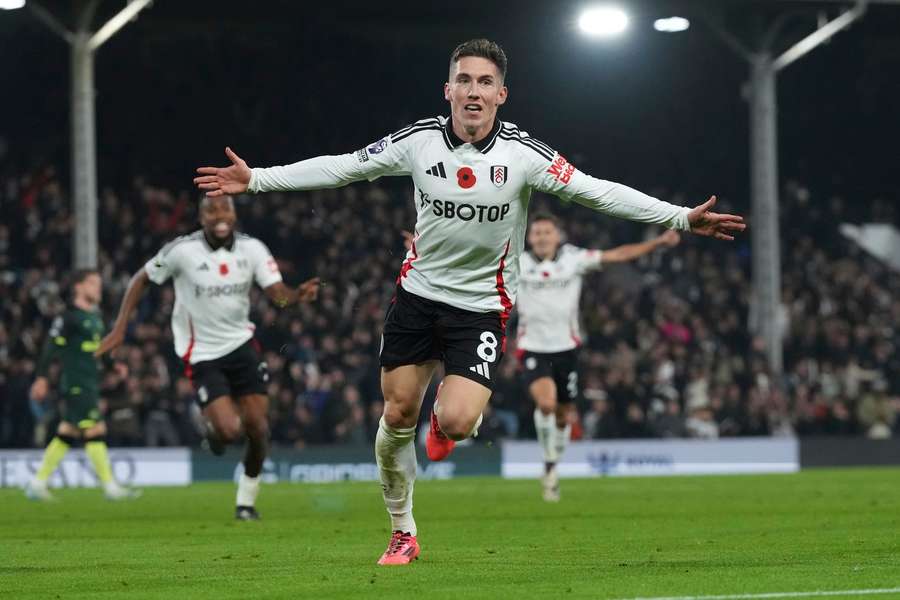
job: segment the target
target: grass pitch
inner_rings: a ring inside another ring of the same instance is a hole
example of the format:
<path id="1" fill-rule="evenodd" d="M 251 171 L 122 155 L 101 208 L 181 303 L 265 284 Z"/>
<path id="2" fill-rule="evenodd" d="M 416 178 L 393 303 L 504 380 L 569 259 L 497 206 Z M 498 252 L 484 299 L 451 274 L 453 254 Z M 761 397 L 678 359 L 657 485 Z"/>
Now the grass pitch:
<path id="1" fill-rule="evenodd" d="M 389 525 L 377 484 L 273 485 L 262 488 L 258 505 L 264 520 L 256 524 L 232 521 L 234 487 L 229 484 L 199 484 L 186 488 L 152 488 L 134 503 L 106 503 L 97 490 L 58 491 L 59 503 L 38 504 L 27 501 L 18 490 L 0 490 L 0 598 L 198 598 L 415 597 L 620 598 L 900 588 L 900 469 L 808 471 L 796 475 L 563 480 L 561 504 L 544 504 L 537 482 L 483 478 L 418 482 L 415 497 L 422 557 L 409 567 L 378 567 L 375 563 L 389 540 Z M 868 595 L 872 598 L 900 597 L 896 593 Z"/>

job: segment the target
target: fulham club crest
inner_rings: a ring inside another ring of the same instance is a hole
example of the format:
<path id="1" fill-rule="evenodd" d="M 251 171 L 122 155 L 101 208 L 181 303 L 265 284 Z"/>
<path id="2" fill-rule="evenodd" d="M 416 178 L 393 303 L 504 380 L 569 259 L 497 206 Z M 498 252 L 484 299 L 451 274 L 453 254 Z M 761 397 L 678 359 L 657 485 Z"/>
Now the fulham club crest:
<path id="1" fill-rule="evenodd" d="M 508 174 L 508 166 L 495 166 L 490 167 L 490 176 L 491 180 L 496 187 L 500 188 L 506 183 Z"/>

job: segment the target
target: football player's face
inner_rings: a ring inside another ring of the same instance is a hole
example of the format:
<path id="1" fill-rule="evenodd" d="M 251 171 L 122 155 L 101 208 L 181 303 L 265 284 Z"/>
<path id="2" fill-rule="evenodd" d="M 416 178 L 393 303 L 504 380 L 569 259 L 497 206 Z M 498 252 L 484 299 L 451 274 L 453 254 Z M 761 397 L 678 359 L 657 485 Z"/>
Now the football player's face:
<path id="1" fill-rule="evenodd" d="M 236 219 L 236 215 L 232 199 L 227 196 L 223 196 L 212 198 L 206 196 L 201 205 L 200 218 L 201 224 L 206 234 L 212 239 L 225 240 L 231 236 L 233 232 Z"/>
<path id="2" fill-rule="evenodd" d="M 460 59 L 451 66 L 449 82 L 445 85 L 445 98 L 450 102 L 452 117 L 455 123 L 462 125 L 469 134 L 482 133 L 486 135 L 493 123 L 498 107 L 504 103 L 507 97 L 507 89 L 503 84 L 502 76 L 494 63 L 486 58 L 467 56 Z"/>
<path id="3" fill-rule="evenodd" d="M 543 259 L 553 256 L 556 252 L 560 243 L 560 233 L 558 228 L 552 221 L 542 219 L 532 223 L 529 230 L 528 241 L 534 253 Z"/>
<path id="4" fill-rule="evenodd" d="M 75 293 L 83 298 L 90 305 L 95 306 L 99 304 L 102 297 L 102 278 L 97 274 L 90 274 L 83 279 L 80 283 L 76 284 Z"/>

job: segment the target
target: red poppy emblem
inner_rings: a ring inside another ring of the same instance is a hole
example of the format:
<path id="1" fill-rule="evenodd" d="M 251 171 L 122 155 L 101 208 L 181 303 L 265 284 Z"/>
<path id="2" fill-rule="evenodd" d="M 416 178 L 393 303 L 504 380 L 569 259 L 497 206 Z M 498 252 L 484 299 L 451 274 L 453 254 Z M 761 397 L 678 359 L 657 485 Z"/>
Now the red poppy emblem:
<path id="1" fill-rule="evenodd" d="M 476 181 L 476 178 L 471 167 L 462 167 L 457 171 L 458 185 L 463 188 L 468 189 L 475 185 Z"/>
<path id="2" fill-rule="evenodd" d="M 224 276 L 228 274 L 229 271 L 228 266 L 226 263 L 221 263 L 219 267 L 219 270 L 220 274 Z"/>

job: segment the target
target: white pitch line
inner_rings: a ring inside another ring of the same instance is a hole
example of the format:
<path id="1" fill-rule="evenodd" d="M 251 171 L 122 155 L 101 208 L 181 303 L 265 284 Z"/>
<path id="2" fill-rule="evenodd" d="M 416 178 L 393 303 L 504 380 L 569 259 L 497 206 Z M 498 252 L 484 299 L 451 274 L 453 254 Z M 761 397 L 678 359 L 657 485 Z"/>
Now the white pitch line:
<path id="1" fill-rule="evenodd" d="M 895 593 L 900 595 L 900 587 L 893 588 L 819 591 L 797 592 L 783 592 L 748 594 L 738 594 L 691 596 L 649 597 L 623 598 L 617 600 L 741 600 L 808 597 L 843 596 L 854 596 L 888 594 Z"/>

